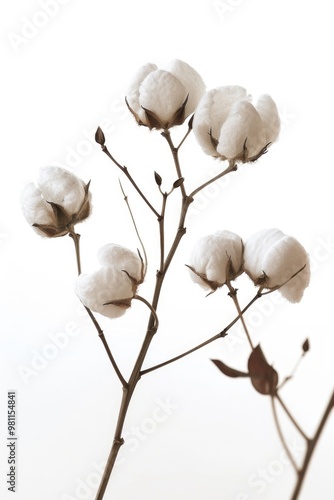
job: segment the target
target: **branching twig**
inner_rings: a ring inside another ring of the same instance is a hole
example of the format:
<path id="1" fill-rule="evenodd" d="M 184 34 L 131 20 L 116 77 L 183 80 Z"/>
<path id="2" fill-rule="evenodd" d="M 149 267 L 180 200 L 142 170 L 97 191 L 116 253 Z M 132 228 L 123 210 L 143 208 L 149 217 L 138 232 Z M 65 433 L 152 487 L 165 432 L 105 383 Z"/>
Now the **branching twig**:
<path id="1" fill-rule="evenodd" d="M 286 414 L 298 431 L 307 442 L 311 441 L 310 440 L 309 438 L 301 428 L 297 421 L 296 420 L 292 415 L 290 411 L 285 404 L 282 399 L 277 390 L 276 395 L 276 397 L 279 402 L 284 410 Z"/>
<path id="2" fill-rule="evenodd" d="M 207 340 L 192 348 L 178 355 L 163 362 L 141 371 L 141 375 L 149 373 L 153 371 L 176 361 L 192 353 L 221 338 L 224 338 L 232 327 L 242 316 L 255 302 L 257 299 L 261 298 L 261 294 L 257 293 L 254 297 L 234 320 L 230 322 L 228 326 L 226 327 L 220 332 Z"/>

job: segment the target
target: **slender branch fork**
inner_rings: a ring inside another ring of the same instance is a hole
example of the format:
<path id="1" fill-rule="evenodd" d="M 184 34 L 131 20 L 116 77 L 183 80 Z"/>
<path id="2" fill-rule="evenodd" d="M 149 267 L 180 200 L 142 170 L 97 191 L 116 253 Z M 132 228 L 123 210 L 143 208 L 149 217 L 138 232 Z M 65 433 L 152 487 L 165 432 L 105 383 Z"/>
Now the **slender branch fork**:
<path id="1" fill-rule="evenodd" d="M 271 398 L 274 418 L 278 433 L 284 448 L 297 475 L 297 481 L 290 500 L 297 500 L 301 491 L 308 467 L 316 446 L 323 431 L 326 423 L 334 406 L 334 391 L 333 391 L 319 424 L 312 438 L 308 438 L 291 415 L 282 401 L 278 393 L 273 394 Z M 279 401 L 298 430 L 304 438 L 306 442 L 306 451 L 301 465 L 299 468 L 287 444 L 280 425 L 275 404 L 275 398 Z"/>
<path id="2" fill-rule="evenodd" d="M 238 320 L 240 320 L 241 315 L 245 313 L 257 300 L 261 298 L 262 294 L 258 292 L 254 297 L 241 312 L 238 316 L 225 327 L 222 331 L 196 346 L 182 353 L 159 364 L 143 370 L 141 371 L 141 375 L 144 375 L 162 367 L 172 363 L 196 351 L 217 340 L 226 336 L 231 328 L 236 324 Z"/>

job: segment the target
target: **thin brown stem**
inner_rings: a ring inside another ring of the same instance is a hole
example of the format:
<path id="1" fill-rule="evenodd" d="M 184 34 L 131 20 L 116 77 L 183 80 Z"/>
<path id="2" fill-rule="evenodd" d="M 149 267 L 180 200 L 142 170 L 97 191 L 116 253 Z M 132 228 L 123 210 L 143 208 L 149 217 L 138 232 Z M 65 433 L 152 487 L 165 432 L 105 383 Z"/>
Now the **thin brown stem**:
<path id="1" fill-rule="evenodd" d="M 219 174 L 212 178 L 207 181 L 194 190 L 189 196 L 189 197 L 193 198 L 196 194 L 209 185 L 224 176 L 229 173 L 237 170 L 237 165 L 233 162 L 230 161 L 228 167 L 223 171 L 219 173 Z"/>
<path id="2" fill-rule="evenodd" d="M 102 150 L 113 162 L 126 176 L 139 194 L 146 204 L 156 216 L 157 217 L 159 218 L 159 214 L 157 211 L 148 200 L 130 174 L 126 166 L 122 166 L 110 153 L 105 145 L 102 145 Z"/>
<path id="3" fill-rule="evenodd" d="M 226 334 L 225 332 L 220 332 L 220 333 L 214 336 L 198 345 L 191 349 L 177 356 L 159 364 L 151 367 L 147 369 L 141 371 L 141 375 L 144 375 L 174 362 L 181 359 L 186 356 L 202 348 L 216 340 L 222 338 L 227 335 Z"/>
<path id="4" fill-rule="evenodd" d="M 207 340 L 192 348 L 178 355 L 163 362 L 141 371 L 141 375 L 146 374 L 172 363 L 192 353 L 221 338 L 224 338 L 232 327 L 240 318 L 240 314 L 234 319 L 234 320 L 230 322 L 228 326 L 226 327 L 220 332 Z M 256 294 L 255 296 L 247 305 L 241 312 L 241 315 L 249 309 L 254 302 L 260 298 L 262 294 Z"/>
<path id="5" fill-rule="evenodd" d="M 121 181 L 119 180 L 120 187 L 126 204 L 135 230 L 137 236 L 140 244 L 143 251 L 144 259 L 144 271 L 145 269 L 146 271 L 148 262 L 146 250 L 139 232 L 133 213 L 129 202 L 128 197 L 125 193 Z"/>
<path id="6" fill-rule="evenodd" d="M 326 407 L 323 415 L 321 419 L 318 427 L 315 433 L 313 439 L 309 440 L 307 449 L 301 469 L 300 469 L 297 482 L 291 498 L 291 500 L 297 500 L 301 491 L 302 486 L 312 457 L 316 446 L 318 442 L 327 421 L 334 406 L 334 390 Z"/>
<path id="7" fill-rule="evenodd" d="M 298 474 L 299 470 L 296 462 L 287 444 L 280 425 L 279 421 L 275 404 L 275 395 L 272 395 L 271 398 L 272 407 L 275 423 L 279 437 L 291 463 L 293 466 L 297 474 Z"/>
<path id="8" fill-rule="evenodd" d="M 278 400 L 286 414 L 298 431 L 307 442 L 311 441 L 310 440 L 309 438 L 301 428 L 297 421 L 296 420 L 292 415 L 290 411 L 285 404 L 282 399 L 277 390 L 276 395 L 276 396 Z"/>
<path id="9" fill-rule="evenodd" d="M 151 305 L 144 297 L 140 296 L 137 294 L 135 294 L 133 298 L 143 303 L 149 308 L 155 319 L 155 322 L 154 327 L 157 332 L 159 325 L 159 320 L 156 312 Z"/>
<path id="10" fill-rule="evenodd" d="M 162 273 L 164 268 L 165 250 L 165 232 L 164 230 L 165 214 L 167 198 L 167 194 L 166 193 L 162 193 L 163 200 L 162 202 L 161 215 L 158 220 L 159 224 L 160 247 L 160 265 L 159 269 Z"/>
<path id="11" fill-rule="evenodd" d="M 178 155 L 179 147 L 175 147 L 172 140 L 169 129 L 166 129 L 161 135 L 166 139 L 172 153 L 174 163 L 178 177 L 178 178 L 182 178 L 182 174 Z M 180 187 L 183 199 L 187 197 L 185 187 L 183 182 Z"/>
<path id="12" fill-rule="evenodd" d="M 301 356 L 298 359 L 290 374 L 284 378 L 284 379 L 279 386 L 279 389 L 282 389 L 285 385 L 287 382 L 291 381 L 298 369 L 300 364 L 306 353 L 304 351 Z"/>
<path id="13" fill-rule="evenodd" d="M 229 280 L 226 283 L 226 284 L 229 290 L 229 295 L 232 299 L 236 308 L 242 324 L 247 338 L 249 343 L 252 350 L 254 350 L 254 346 L 251 339 L 246 323 L 243 316 L 237 296 L 237 291 L 231 284 Z"/>
<path id="14" fill-rule="evenodd" d="M 77 271 L 78 275 L 80 275 L 82 271 L 81 270 L 81 264 L 80 245 L 80 234 L 76 233 L 75 232 L 73 227 L 69 233 L 69 235 L 72 239 L 74 243 L 75 249 L 76 259 L 77 267 Z"/>
<path id="15" fill-rule="evenodd" d="M 188 129 L 185 135 L 177 147 L 178 151 L 179 150 L 187 138 L 190 133 L 191 133 L 192 130 L 189 126 Z"/>
<path id="16" fill-rule="evenodd" d="M 121 435 L 123 430 L 124 423 L 131 397 L 134 387 L 132 389 L 129 384 L 127 387 L 123 387 L 123 393 L 118 418 L 116 425 L 112 447 L 106 464 L 100 484 L 96 496 L 96 500 L 103 500 L 111 474 L 113 470 L 120 448 L 124 444 L 124 440 Z"/>

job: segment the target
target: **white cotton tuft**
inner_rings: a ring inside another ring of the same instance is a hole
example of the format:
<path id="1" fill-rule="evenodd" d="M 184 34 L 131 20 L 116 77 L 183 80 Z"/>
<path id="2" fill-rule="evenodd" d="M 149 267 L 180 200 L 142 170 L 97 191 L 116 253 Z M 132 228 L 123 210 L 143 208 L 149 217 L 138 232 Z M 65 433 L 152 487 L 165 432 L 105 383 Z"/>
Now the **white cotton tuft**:
<path id="1" fill-rule="evenodd" d="M 246 272 L 256 284 L 263 286 L 268 289 L 273 289 L 280 286 L 279 290 L 284 297 L 291 302 L 299 302 L 303 296 L 304 291 L 309 284 L 310 278 L 310 267 L 309 258 L 304 248 L 295 238 L 286 235 L 281 231 L 277 229 L 265 229 L 254 234 L 246 241 L 244 251 L 244 268 Z"/>
<path id="2" fill-rule="evenodd" d="M 259 114 L 251 103 L 246 100 L 242 100 L 233 105 L 220 131 L 219 142 L 217 150 L 222 157 L 227 159 L 239 157 L 243 152 L 244 147 L 246 147 L 248 157 L 252 157 L 257 155 L 265 145 L 266 138 L 261 118 Z"/>
<path id="3" fill-rule="evenodd" d="M 139 69 L 135 75 L 128 89 L 127 94 L 127 101 L 131 109 L 139 116 L 141 120 L 145 123 L 145 113 L 141 106 L 140 99 L 139 100 L 140 92 L 140 87 L 142 83 L 149 74 L 158 69 L 156 65 L 152 63 L 148 63 L 139 68 Z"/>
<path id="4" fill-rule="evenodd" d="M 32 183 L 28 183 L 24 188 L 21 194 L 20 200 L 21 202 L 21 208 L 24 216 L 28 223 L 31 225 L 35 223 L 42 224 L 52 224 L 53 220 L 53 212 L 51 207 L 43 198 L 40 190 Z"/>
<path id="5" fill-rule="evenodd" d="M 187 103 L 185 109 L 185 116 L 187 116 L 194 112 L 201 98 L 205 91 L 205 84 L 202 78 L 197 71 L 184 61 L 178 60 L 177 59 L 172 61 L 165 69 L 175 76 L 183 85 L 185 87 L 188 98 Z"/>
<path id="6" fill-rule="evenodd" d="M 265 138 L 266 144 L 275 142 L 278 138 L 280 131 L 280 119 L 277 107 L 271 96 L 267 95 L 263 95 L 258 98 L 255 106 L 261 118 L 263 123 L 263 127 L 265 134 Z"/>
<path id="7" fill-rule="evenodd" d="M 56 166 L 42 167 L 39 172 L 38 183 L 39 188 L 45 201 L 55 203 L 60 205 L 65 209 L 68 214 L 73 214 L 78 213 L 82 205 L 85 195 L 85 183 L 74 174 L 66 170 Z"/>
<path id="8" fill-rule="evenodd" d="M 214 139 L 219 139 L 221 128 L 226 119 L 231 108 L 238 101 L 247 97 L 247 93 L 246 89 L 240 86 L 231 86 L 220 87 L 207 91 L 203 96 L 199 103 L 194 115 L 193 126 L 193 131 L 197 141 L 206 153 L 213 156 L 217 156 L 216 148 L 212 144 L 210 137 L 210 133 Z"/>
<path id="9" fill-rule="evenodd" d="M 190 257 L 190 273 L 192 280 L 203 288 L 214 290 L 219 287 L 224 285 L 228 279 L 235 279 L 240 273 L 243 262 L 243 244 L 241 238 L 236 234 L 226 230 L 222 230 L 210 235 L 202 237 L 195 245 Z"/>
<path id="10" fill-rule="evenodd" d="M 165 125 L 169 125 L 175 113 L 183 104 L 187 96 L 187 91 L 183 84 L 172 74 L 164 70 L 156 70 L 156 71 L 148 75 L 140 87 L 140 102 L 142 107 L 152 112 L 158 117 L 160 122 Z"/>
<path id="11" fill-rule="evenodd" d="M 132 283 L 125 273 L 113 267 L 103 267 L 91 274 L 81 274 L 77 279 L 75 285 L 75 292 L 83 304 L 90 309 L 110 318 L 117 318 L 123 315 L 130 305 L 133 294 Z M 103 305 L 114 300 L 124 300 L 124 304 L 116 305 L 111 304 Z"/>

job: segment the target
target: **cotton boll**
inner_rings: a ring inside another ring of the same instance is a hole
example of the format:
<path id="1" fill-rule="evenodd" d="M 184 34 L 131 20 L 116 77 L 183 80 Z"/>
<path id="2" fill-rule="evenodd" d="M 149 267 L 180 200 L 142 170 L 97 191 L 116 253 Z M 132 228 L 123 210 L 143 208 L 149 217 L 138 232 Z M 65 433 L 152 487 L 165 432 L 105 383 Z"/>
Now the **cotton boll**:
<path id="1" fill-rule="evenodd" d="M 130 276 L 137 280 L 137 282 L 142 281 L 143 277 L 143 265 L 141 260 L 138 254 L 120 245 L 116 244 L 108 244 L 100 248 L 97 255 L 101 265 L 107 267 L 114 267 L 115 269 L 122 270 L 126 271 Z"/>
<path id="2" fill-rule="evenodd" d="M 41 191 L 32 183 L 28 183 L 23 190 L 20 197 L 22 211 L 25 218 L 30 225 L 35 223 L 42 224 L 52 224 L 54 220 L 53 212 L 51 206 L 42 198 Z M 36 229 L 40 235 L 47 236 L 42 233 Z"/>
<path id="3" fill-rule="evenodd" d="M 182 124 L 188 115 L 193 112 L 205 90 L 205 86 L 203 81 L 199 74 L 190 66 L 185 62 L 178 60 L 174 60 L 169 64 L 168 69 L 158 69 L 156 65 L 148 64 L 142 67 L 135 77 L 128 91 L 127 100 L 128 105 L 138 124 L 147 126 L 151 129 L 167 129 L 176 125 Z"/>
<path id="4" fill-rule="evenodd" d="M 295 238 L 286 235 L 281 231 L 277 229 L 266 229 L 254 234 L 246 241 L 244 251 L 244 268 L 246 272 L 256 284 L 268 289 L 274 289 L 278 286 L 281 294 L 291 302 L 299 302 L 303 295 L 305 288 L 309 285 L 310 277 L 310 267 L 309 258 L 304 248 Z"/>
<path id="5" fill-rule="evenodd" d="M 199 103 L 194 116 L 193 125 L 194 134 L 203 151 L 212 156 L 233 162 L 247 162 L 256 160 L 265 152 L 268 145 L 277 140 L 280 128 L 280 121 L 276 105 L 270 96 L 266 95 L 261 96 L 255 107 L 251 102 L 251 97 L 243 87 L 237 86 L 226 86 L 216 88 L 206 92 Z"/>
<path id="6" fill-rule="evenodd" d="M 190 274 L 193 281 L 205 289 L 215 290 L 219 287 L 223 286 L 228 280 L 235 279 L 240 273 L 243 261 L 243 244 L 241 238 L 237 235 L 229 231 L 219 231 L 213 234 L 203 237 L 197 242 L 193 249 L 190 259 Z"/>
<path id="7" fill-rule="evenodd" d="M 23 214 L 27 221 L 40 236 L 57 237 L 63 236 L 73 231 L 74 225 L 86 219 L 91 214 L 91 195 L 89 191 L 89 185 L 87 185 L 79 178 L 70 172 L 59 167 L 52 166 L 40 168 L 37 186 L 30 182 L 23 190 L 21 196 L 21 206 Z"/>
<path id="8" fill-rule="evenodd" d="M 132 283 L 128 276 L 123 272 L 113 267 L 103 267 L 91 274 L 81 274 L 77 279 L 75 285 L 75 292 L 83 304 L 90 309 L 110 318 L 117 318 L 123 315 L 130 306 L 133 296 Z M 110 304 L 104 305 L 105 303 L 121 300 L 123 304 L 117 305 Z"/>

